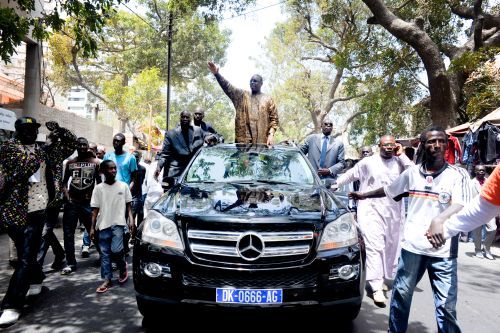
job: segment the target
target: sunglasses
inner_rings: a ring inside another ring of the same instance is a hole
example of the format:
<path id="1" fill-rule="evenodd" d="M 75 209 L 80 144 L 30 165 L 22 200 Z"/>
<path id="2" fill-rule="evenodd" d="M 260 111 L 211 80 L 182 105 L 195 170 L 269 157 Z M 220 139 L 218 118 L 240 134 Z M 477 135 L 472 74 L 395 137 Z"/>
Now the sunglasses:
<path id="1" fill-rule="evenodd" d="M 333 123 L 329 122 L 324 122 L 323 124 L 326 126 L 333 126 Z"/>

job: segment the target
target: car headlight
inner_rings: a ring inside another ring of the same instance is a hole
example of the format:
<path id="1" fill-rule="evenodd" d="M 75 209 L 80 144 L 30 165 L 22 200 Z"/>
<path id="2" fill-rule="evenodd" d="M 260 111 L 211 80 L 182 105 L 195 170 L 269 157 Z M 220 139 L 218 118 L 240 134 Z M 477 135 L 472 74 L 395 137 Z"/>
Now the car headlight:
<path id="1" fill-rule="evenodd" d="M 358 240 L 356 227 L 351 213 L 347 213 L 340 216 L 340 217 L 326 225 L 324 230 L 322 234 L 321 241 L 318 247 L 318 251 L 328 250 L 348 246 L 356 244 Z"/>
<path id="2" fill-rule="evenodd" d="M 182 251 L 184 250 L 184 246 L 181 240 L 176 224 L 171 220 L 154 210 L 150 210 L 147 217 L 142 223 L 144 223 L 141 240 L 145 242 Z"/>

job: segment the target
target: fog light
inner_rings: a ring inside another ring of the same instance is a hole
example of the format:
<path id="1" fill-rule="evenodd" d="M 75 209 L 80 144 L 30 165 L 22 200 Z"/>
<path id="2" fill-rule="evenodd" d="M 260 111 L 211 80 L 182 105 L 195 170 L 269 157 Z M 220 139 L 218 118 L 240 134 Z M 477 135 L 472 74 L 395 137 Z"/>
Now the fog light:
<path id="1" fill-rule="evenodd" d="M 162 270 L 161 266 L 155 263 L 147 263 L 144 267 L 144 273 L 148 276 L 154 278 L 156 278 L 160 276 L 162 272 Z"/>
<path id="2" fill-rule="evenodd" d="M 352 278 L 358 274 L 359 270 L 359 265 L 344 265 L 338 269 L 338 277 L 345 280 L 348 280 Z"/>

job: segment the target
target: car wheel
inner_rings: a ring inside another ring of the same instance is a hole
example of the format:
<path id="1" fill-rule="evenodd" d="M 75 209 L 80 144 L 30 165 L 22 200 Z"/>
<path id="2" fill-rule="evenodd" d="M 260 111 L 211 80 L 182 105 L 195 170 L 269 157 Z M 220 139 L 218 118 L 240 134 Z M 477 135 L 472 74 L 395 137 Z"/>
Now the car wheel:
<path id="1" fill-rule="evenodd" d="M 339 318 L 346 321 L 353 321 L 359 314 L 361 308 L 361 304 L 357 304 L 359 305 L 355 305 L 343 306 L 340 310 L 338 314 Z"/>
<path id="2" fill-rule="evenodd" d="M 136 298 L 138 309 L 143 316 L 142 326 L 145 328 L 154 328 L 157 322 L 158 324 L 166 313 L 169 313 L 169 315 L 173 315 L 179 311 L 178 306 L 173 305 L 169 305 L 169 306 L 148 302 L 138 298 Z"/>

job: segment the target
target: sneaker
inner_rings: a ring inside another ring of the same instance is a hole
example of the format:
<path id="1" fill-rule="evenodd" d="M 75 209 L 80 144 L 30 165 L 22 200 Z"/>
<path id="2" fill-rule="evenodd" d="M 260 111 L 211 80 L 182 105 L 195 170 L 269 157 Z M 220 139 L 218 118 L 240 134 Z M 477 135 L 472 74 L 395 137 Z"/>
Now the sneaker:
<path id="1" fill-rule="evenodd" d="M 76 269 L 76 267 L 68 265 L 69 266 L 64 267 L 61 271 L 61 275 L 68 275 L 75 271 Z"/>
<path id="2" fill-rule="evenodd" d="M 476 250 L 475 253 L 475 257 L 482 259 L 484 259 L 485 258 L 482 251 L 480 250 Z"/>
<path id="3" fill-rule="evenodd" d="M 2 314 L 0 317 L 0 327 L 4 327 L 12 325 L 17 322 L 20 316 L 20 312 L 18 310 L 14 309 L 4 309 Z"/>
<path id="4" fill-rule="evenodd" d="M 84 245 L 82 246 L 81 257 L 84 258 L 88 258 L 89 256 L 89 246 Z"/>
<path id="5" fill-rule="evenodd" d="M 63 255 L 61 256 L 56 256 L 53 263 L 52 262 L 51 268 L 55 270 L 59 270 L 63 268 L 64 266 L 64 260 L 65 256 Z"/>
<path id="6" fill-rule="evenodd" d="M 373 293 L 373 299 L 376 306 L 383 308 L 386 306 L 386 298 L 382 290 L 378 290 Z"/>
<path id="7" fill-rule="evenodd" d="M 490 251 L 486 251 L 485 249 L 484 253 L 484 257 L 490 260 L 495 260 L 494 256 L 492 255 Z"/>
<path id="8" fill-rule="evenodd" d="M 42 284 L 32 284 L 29 289 L 26 295 L 26 297 L 35 296 L 39 295 L 41 293 L 42 289 Z"/>

